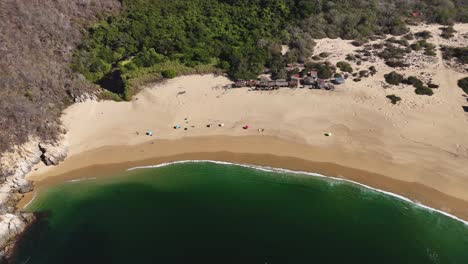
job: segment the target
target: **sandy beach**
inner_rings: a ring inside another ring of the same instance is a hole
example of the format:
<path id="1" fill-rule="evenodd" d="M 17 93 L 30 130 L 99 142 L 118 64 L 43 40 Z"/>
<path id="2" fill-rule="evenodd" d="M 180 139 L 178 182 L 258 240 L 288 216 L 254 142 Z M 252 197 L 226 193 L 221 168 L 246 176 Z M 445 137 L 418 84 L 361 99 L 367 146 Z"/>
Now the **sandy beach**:
<path id="1" fill-rule="evenodd" d="M 398 86 L 383 88 L 383 75 L 393 70 L 380 61 L 363 63 L 361 69 L 374 64 L 379 71 L 376 75 L 358 82 L 348 81 L 334 91 L 299 89 L 282 89 L 267 92 L 251 91 L 247 88 L 223 89 L 230 82 L 226 77 L 209 75 L 180 77 L 147 87 L 130 102 L 92 101 L 74 104 L 65 111 L 62 121 L 67 131 L 64 141 L 69 147 L 69 157 L 56 167 L 36 166 L 28 178 L 40 186 L 67 180 L 109 174 L 135 166 L 187 159 L 204 159 L 228 161 L 308 171 L 355 180 L 370 186 L 400 194 L 421 203 L 447 212 L 468 220 L 468 114 L 461 109 L 466 101 L 455 82 L 466 74 L 452 70 L 442 62 L 438 53 L 437 62 L 422 68 L 416 67 L 401 72 L 407 75 L 419 75 L 423 72 L 432 75 L 432 80 L 440 86 L 432 97 L 416 95 L 411 87 Z M 333 62 L 343 60 L 351 46 L 348 41 L 324 39 L 318 41 L 316 52 L 344 50 L 329 60 Z M 385 95 L 395 94 L 404 99 L 397 105 L 391 104 Z M 153 136 L 144 135 L 148 131 L 153 131 Z M 177 124 L 181 129 L 174 129 Z M 243 129 L 246 124 L 250 129 Z M 328 131 L 332 136 L 326 137 Z"/>

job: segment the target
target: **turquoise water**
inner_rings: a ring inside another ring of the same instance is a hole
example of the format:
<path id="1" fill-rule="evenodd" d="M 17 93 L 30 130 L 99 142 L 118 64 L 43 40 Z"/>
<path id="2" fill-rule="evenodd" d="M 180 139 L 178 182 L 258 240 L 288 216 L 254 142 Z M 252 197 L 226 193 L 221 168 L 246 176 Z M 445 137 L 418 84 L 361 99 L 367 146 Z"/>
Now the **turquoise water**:
<path id="1" fill-rule="evenodd" d="M 183 163 L 158 168 L 134 170 L 109 179 L 89 180 L 65 183 L 40 192 L 28 208 L 32 211 L 41 213 L 40 221 L 32 228 L 20 243 L 13 263 L 262 263 L 468 263 L 468 227 L 462 223 L 438 213 L 429 211 L 396 198 L 346 182 L 303 175 L 262 171 L 239 166 L 208 163 Z M 83 175 L 83 177 L 93 177 L 98 175 Z"/>

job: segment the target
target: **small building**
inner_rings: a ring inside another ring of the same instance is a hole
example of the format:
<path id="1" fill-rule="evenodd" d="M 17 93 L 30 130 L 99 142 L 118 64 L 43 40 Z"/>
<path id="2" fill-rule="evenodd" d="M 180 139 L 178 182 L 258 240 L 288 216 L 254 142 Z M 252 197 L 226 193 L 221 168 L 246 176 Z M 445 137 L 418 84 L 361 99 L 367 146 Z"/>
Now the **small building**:
<path id="1" fill-rule="evenodd" d="M 312 71 L 310 71 L 309 76 L 316 79 L 318 78 L 318 72 L 314 70 Z"/>

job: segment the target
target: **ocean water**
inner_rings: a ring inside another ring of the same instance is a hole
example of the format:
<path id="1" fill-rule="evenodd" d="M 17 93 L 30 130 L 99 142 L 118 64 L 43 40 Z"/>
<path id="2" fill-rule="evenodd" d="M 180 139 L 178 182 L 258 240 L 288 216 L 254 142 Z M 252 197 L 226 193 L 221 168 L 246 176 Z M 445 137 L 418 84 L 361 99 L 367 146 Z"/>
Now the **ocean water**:
<path id="1" fill-rule="evenodd" d="M 32 227 L 19 244 L 13 263 L 261 263 L 468 263 L 468 226 L 464 223 L 397 198 L 352 183 L 300 174 L 265 171 L 239 166 L 203 162 L 174 164 L 162 167 L 133 170 L 111 178 L 67 182 L 41 191 L 27 209 L 38 213 L 40 220 Z M 83 175 L 83 178 L 94 177 L 99 175 Z"/>

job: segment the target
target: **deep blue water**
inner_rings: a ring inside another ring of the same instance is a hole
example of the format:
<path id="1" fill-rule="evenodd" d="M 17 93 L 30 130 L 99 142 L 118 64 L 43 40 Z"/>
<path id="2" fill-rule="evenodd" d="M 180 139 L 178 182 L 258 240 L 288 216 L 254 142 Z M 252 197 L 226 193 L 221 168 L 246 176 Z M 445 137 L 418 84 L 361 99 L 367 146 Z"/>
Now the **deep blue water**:
<path id="1" fill-rule="evenodd" d="M 111 178 L 64 183 L 41 191 L 28 209 L 41 214 L 40 220 L 31 229 L 21 242 L 13 263 L 268 263 L 468 263 L 468 227 L 464 224 L 438 213 L 429 211 L 396 198 L 346 182 L 301 175 L 261 171 L 233 165 L 224 165 L 209 163 L 186 163 L 157 168 L 134 170 Z M 83 175 L 83 177 L 94 177 L 99 175 Z"/>

